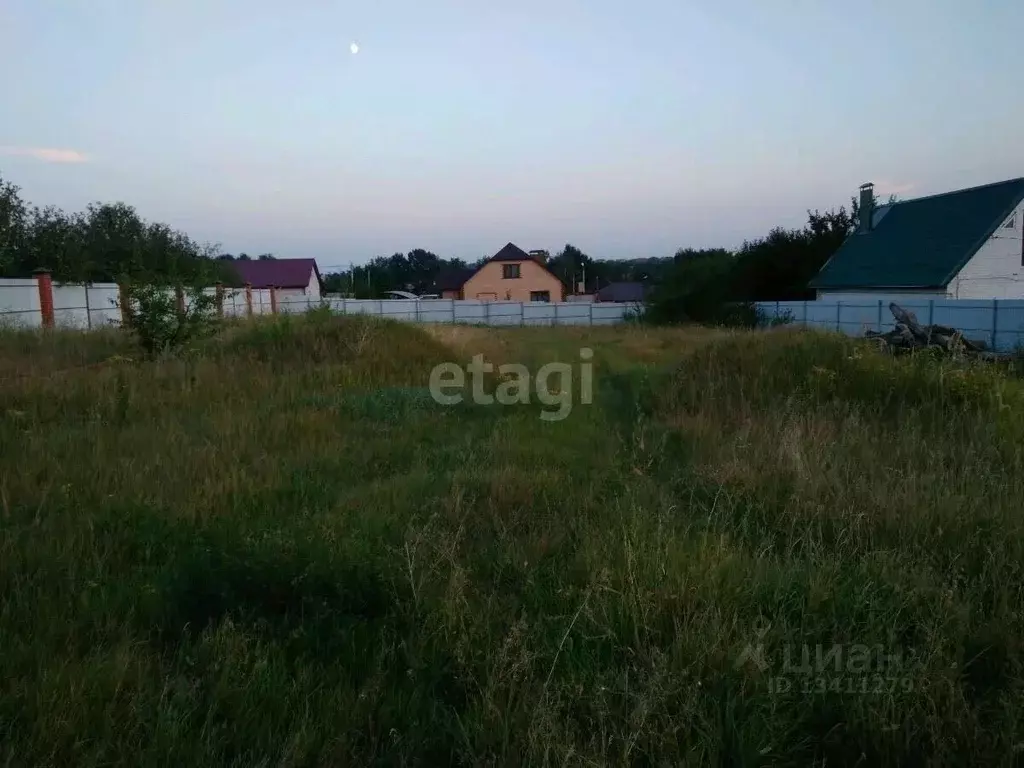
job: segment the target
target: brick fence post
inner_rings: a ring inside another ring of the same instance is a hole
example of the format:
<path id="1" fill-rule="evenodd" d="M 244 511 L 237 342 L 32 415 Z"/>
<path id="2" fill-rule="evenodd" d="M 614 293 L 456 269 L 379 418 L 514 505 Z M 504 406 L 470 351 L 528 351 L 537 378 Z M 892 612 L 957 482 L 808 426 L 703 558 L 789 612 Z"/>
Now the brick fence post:
<path id="1" fill-rule="evenodd" d="M 44 328 L 53 328 L 55 323 L 55 318 L 52 285 L 52 277 L 48 269 L 38 269 L 33 273 L 36 279 L 39 296 L 42 326 Z"/>
<path id="2" fill-rule="evenodd" d="M 251 317 L 253 315 L 252 296 L 252 287 L 250 283 L 245 283 L 245 295 L 246 299 L 247 315 Z"/>
<path id="3" fill-rule="evenodd" d="M 270 289 L 270 294 L 271 308 L 272 314 L 278 314 L 278 309 L 277 288 L 273 286 Z"/>
<path id="4" fill-rule="evenodd" d="M 222 283 L 218 282 L 216 285 L 216 307 L 218 316 L 222 318 L 224 315 L 224 287 Z"/>

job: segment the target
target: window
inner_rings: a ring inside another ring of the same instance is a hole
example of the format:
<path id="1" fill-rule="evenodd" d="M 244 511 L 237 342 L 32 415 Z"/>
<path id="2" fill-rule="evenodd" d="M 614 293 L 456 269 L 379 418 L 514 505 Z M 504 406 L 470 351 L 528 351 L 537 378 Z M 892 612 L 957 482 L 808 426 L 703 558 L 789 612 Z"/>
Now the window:
<path id="1" fill-rule="evenodd" d="M 1004 227 L 1005 229 L 1009 229 L 1013 230 L 1016 229 L 1016 214 L 1009 219 L 1009 220 Z"/>
<path id="2" fill-rule="evenodd" d="M 505 264 L 503 267 L 503 279 L 511 279 L 520 278 L 520 264 Z"/>
<path id="3" fill-rule="evenodd" d="M 531 291 L 530 296 L 530 302 L 550 302 L 550 291 Z"/>

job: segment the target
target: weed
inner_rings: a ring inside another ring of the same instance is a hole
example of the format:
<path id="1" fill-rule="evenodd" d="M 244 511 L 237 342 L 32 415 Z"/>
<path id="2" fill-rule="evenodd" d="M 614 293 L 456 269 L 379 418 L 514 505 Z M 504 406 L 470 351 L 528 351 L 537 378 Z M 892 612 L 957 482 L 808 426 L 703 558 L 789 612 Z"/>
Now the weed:
<path id="1" fill-rule="evenodd" d="M 134 360 L 123 334 L 0 333 L 0 763 L 41 765 L 408 764 L 1011 764 L 1024 740 L 1024 612 L 1022 381 L 990 367 L 917 356 L 893 359 L 846 338 L 786 328 L 754 331 L 672 328 L 429 328 L 318 312 L 226 324 L 184 356 Z M 541 421 L 532 406 L 438 406 L 426 391 L 431 367 L 483 354 L 494 363 L 574 362 L 583 346 L 594 349 L 594 402 L 556 423 Z"/>

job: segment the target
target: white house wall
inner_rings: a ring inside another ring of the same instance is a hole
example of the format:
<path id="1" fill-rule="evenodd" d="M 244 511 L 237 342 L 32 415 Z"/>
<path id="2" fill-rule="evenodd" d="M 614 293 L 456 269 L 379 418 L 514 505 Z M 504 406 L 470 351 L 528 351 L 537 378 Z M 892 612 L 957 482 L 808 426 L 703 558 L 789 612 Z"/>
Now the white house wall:
<path id="1" fill-rule="evenodd" d="M 314 302 L 318 302 L 321 296 L 320 285 L 315 271 L 311 269 L 309 283 L 305 292 L 308 297 Z"/>
<path id="2" fill-rule="evenodd" d="M 1024 249 L 1024 202 L 1016 208 L 1013 214 L 1002 221 L 996 231 L 949 284 L 949 294 L 951 298 L 968 299 L 1024 299 Z M 1004 227 L 1012 218 L 1014 226 L 1011 230 Z"/>
<path id="3" fill-rule="evenodd" d="M 321 299 L 320 285 L 315 272 L 311 270 L 309 282 L 305 288 L 278 289 L 277 294 L 278 301 L 281 306 L 282 311 L 292 313 L 305 311 L 318 305 Z"/>

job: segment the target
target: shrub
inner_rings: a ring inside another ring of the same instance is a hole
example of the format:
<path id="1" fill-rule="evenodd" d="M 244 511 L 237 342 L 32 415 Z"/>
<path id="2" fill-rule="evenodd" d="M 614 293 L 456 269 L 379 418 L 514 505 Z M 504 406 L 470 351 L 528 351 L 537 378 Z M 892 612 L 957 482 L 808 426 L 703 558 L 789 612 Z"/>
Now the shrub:
<path id="1" fill-rule="evenodd" d="M 710 254 L 690 257 L 676 265 L 666 280 L 653 291 L 646 316 L 649 321 L 658 324 L 671 324 L 683 322 L 696 322 L 717 323 L 724 316 L 736 315 L 735 310 L 728 312 L 728 279 L 734 260 L 731 255 Z"/>
<path id="2" fill-rule="evenodd" d="M 156 355 L 177 349 L 194 340 L 211 334 L 214 326 L 216 309 L 216 297 L 206 294 L 200 288 L 151 284 L 128 284 L 125 290 L 125 310 L 127 324 L 147 354 Z"/>

